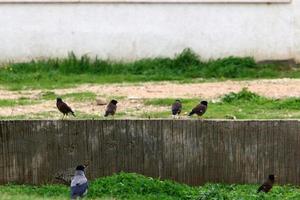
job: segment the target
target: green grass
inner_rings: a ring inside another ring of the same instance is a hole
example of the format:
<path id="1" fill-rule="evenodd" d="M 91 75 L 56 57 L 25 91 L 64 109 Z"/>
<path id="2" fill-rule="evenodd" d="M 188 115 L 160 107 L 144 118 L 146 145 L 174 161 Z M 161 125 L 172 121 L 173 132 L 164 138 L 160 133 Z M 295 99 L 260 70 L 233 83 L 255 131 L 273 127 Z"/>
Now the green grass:
<path id="1" fill-rule="evenodd" d="M 208 109 L 203 118 L 214 119 L 225 119 L 229 118 L 246 119 L 300 119 L 300 98 L 274 99 L 269 99 L 258 95 L 247 90 L 248 89 L 244 89 L 237 93 L 231 93 L 224 96 L 219 102 L 215 103 L 209 102 Z M 174 101 L 174 99 L 154 99 L 146 100 L 145 103 L 147 105 L 164 106 L 170 106 Z M 183 113 L 189 113 L 193 107 L 199 103 L 200 99 L 182 99 L 183 109 Z M 163 111 L 165 112 L 153 113 L 147 113 L 142 115 L 142 117 L 150 116 L 152 118 L 159 118 L 170 117 L 170 111 Z"/>
<path id="2" fill-rule="evenodd" d="M 65 100 L 70 100 L 79 102 L 86 101 L 92 101 L 96 100 L 96 94 L 91 92 L 86 92 L 70 93 L 63 95 L 58 95 L 53 92 L 49 91 L 45 91 L 47 92 L 42 92 L 39 98 L 34 99 L 25 97 L 21 97 L 17 99 L 0 99 L 0 107 L 12 107 L 19 106 L 32 105 L 41 103 L 46 100 L 50 100 L 54 102 L 55 102 L 57 97 L 59 96 Z"/>
<path id="3" fill-rule="evenodd" d="M 171 181 L 155 179 L 132 173 L 122 173 L 94 180 L 90 184 L 89 191 L 86 199 L 99 199 L 103 200 L 108 199 L 119 199 L 140 200 L 138 199 L 155 200 L 159 199 L 162 200 L 295 200 L 300 199 L 300 192 L 299 188 L 292 186 L 274 186 L 272 190 L 267 194 L 261 193 L 257 194 L 256 191 L 259 185 L 241 185 L 211 184 L 207 184 L 203 186 L 193 187 Z M 58 185 L 30 186 L 26 185 L 18 185 L 8 184 L 10 185 L 0 186 L 0 200 L 21 200 L 38 199 L 55 200 L 69 199 L 69 190 L 68 186 Z"/>
<path id="4" fill-rule="evenodd" d="M 70 87 L 84 83 L 110 83 L 133 82 L 158 81 L 179 81 L 186 82 L 203 81 L 203 79 L 244 79 L 267 78 L 279 78 L 283 77 L 300 78 L 300 71 L 286 67 L 274 65 L 263 65 L 255 63 L 254 59 L 250 57 L 231 57 L 214 60 L 204 61 L 190 49 L 186 49 L 172 58 L 165 58 L 163 57 L 143 59 L 131 62 L 127 62 L 104 60 L 97 58 L 93 59 L 87 56 L 76 57 L 72 52 L 67 58 L 60 59 L 54 58 L 39 60 L 33 60 L 30 62 L 10 63 L 3 65 L 0 71 L 0 84 L 14 90 L 28 89 L 33 88 L 45 88 L 50 89 L 64 87 Z"/>
<path id="5" fill-rule="evenodd" d="M 46 100 L 53 100 L 55 101 L 57 97 L 61 97 L 63 99 L 68 99 L 74 101 L 92 101 L 96 99 L 96 94 L 92 92 L 84 92 L 68 93 L 63 95 L 59 95 L 51 91 L 46 91 L 41 93 L 41 99 Z"/>
<path id="6" fill-rule="evenodd" d="M 23 115 L 16 115 L 4 116 L 0 116 L 0 120 L 24 120 L 24 119 L 28 120 L 32 120 L 51 119 L 56 119 L 58 120 L 62 119 L 63 115 L 58 111 L 51 111 L 47 112 L 42 112 L 29 114 Z M 101 120 L 105 119 L 109 120 L 114 119 L 119 119 L 126 118 L 126 113 L 124 112 L 117 112 L 114 117 L 108 116 L 110 117 L 104 117 L 104 112 L 100 112 L 100 110 L 97 114 L 93 114 L 77 111 L 75 109 L 75 113 L 76 117 L 70 115 L 64 118 L 66 120 L 76 120 L 80 119 L 83 120 L 98 119 L 96 120 L 103 119 Z"/>
<path id="7" fill-rule="evenodd" d="M 22 97 L 18 99 L 0 99 L 0 107 L 10 107 L 26 105 L 30 105 L 40 103 L 40 101 L 36 99 L 31 99 L 24 97 Z"/>
<path id="8" fill-rule="evenodd" d="M 230 93 L 224 96 L 218 102 L 209 102 L 208 109 L 203 118 L 210 119 L 300 119 L 300 98 L 274 99 L 270 99 L 251 92 L 246 89 L 244 89 L 237 93 Z M 114 119 L 139 118 L 171 118 L 170 108 L 175 99 L 169 98 L 165 98 L 163 99 L 148 99 L 143 101 L 146 106 L 150 105 L 155 106 L 165 107 L 165 110 L 158 112 L 139 112 L 134 109 L 128 109 L 122 112 L 118 111 L 114 117 Z M 16 100 L 0 100 L 0 107 L 11 107 L 21 105 L 27 105 L 39 103 L 45 100 L 51 100 L 55 103 L 56 94 L 52 92 L 43 92 L 39 99 L 31 100 L 24 98 Z M 0 116 L 0 119 L 59 119 L 63 116 L 57 111 L 45 112 L 23 115 Z M 77 101 L 90 101 L 95 99 L 95 93 L 84 92 L 82 93 L 73 93 L 62 95 L 63 99 Z M 67 119 L 108 119 L 103 117 L 104 112 L 99 110 L 97 114 L 82 112 L 75 109 L 76 118 L 71 116 Z M 183 106 L 182 116 L 187 116 L 193 107 L 199 103 L 200 99 L 181 99 Z"/>

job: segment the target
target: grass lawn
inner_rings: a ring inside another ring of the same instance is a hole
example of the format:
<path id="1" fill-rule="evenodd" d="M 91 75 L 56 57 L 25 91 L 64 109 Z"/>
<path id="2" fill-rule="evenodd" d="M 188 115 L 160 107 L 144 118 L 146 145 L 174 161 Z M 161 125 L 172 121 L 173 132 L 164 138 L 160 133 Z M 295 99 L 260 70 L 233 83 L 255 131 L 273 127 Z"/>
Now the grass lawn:
<path id="1" fill-rule="evenodd" d="M 300 99 L 296 98 L 278 99 L 279 100 L 265 98 L 249 91 L 247 89 L 243 89 L 243 90 L 237 93 L 232 93 L 228 94 L 221 98 L 219 102 L 209 102 L 208 109 L 203 118 L 208 119 L 300 119 Z M 183 115 L 187 115 L 195 105 L 199 104 L 199 99 L 182 99 L 183 109 Z M 174 99 L 170 99 L 151 99 L 145 101 L 145 105 L 164 106 L 170 106 L 174 101 Z M 159 118 L 170 117 L 170 108 L 164 112 L 150 113 L 145 113 L 143 117 L 151 116 L 153 118 Z"/>
<path id="2" fill-rule="evenodd" d="M 208 109 L 203 118 L 206 119 L 300 119 L 300 98 L 274 99 L 270 99 L 251 92 L 246 89 L 244 89 L 237 93 L 230 93 L 222 97 L 216 102 L 209 102 Z M 144 106 L 150 106 L 162 108 L 165 111 L 149 112 L 138 112 L 134 109 L 129 108 L 125 111 L 118 111 L 114 118 L 116 119 L 137 118 L 172 118 L 170 108 L 175 99 L 170 98 L 165 98 L 161 99 L 146 99 L 141 102 Z M 0 107 L 12 107 L 22 105 L 29 105 L 41 103 L 45 101 L 49 102 L 49 101 L 53 102 L 53 106 L 55 106 L 55 100 L 58 95 L 52 92 L 43 92 L 38 98 L 34 99 L 23 98 L 15 99 L 0 99 Z M 20 115 L 0 116 L 0 119 L 50 119 L 57 118 L 60 113 L 55 110 L 51 111 L 45 111 L 32 114 Z M 79 93 L 72 93 L 61 95 L 67 102 L 70 100 L 74 102 L 84 102 L 95 103 L 96 94 L 91 92 L 83 92 Z M 191 111 L 193 107 L 199 103 L 200 99 L 181 99 L 183 106 L 183 110 L 180 118 L 188 118 L 187 114 Z M 104 119 L 104 117 L 100 115 L 100 112 L 94 113 L 90 113 L 76 110 L 76 118 L 69 118 L 72 119 Z M 121 101 L 126 100 L 124 97 L 119 97 L 118 100 Z M 196 114 L 193 118 L 197 118 Z"/>
<path id="3" fill-rule="evenodd" d="M 57 97 L 61 97 L 61 98 L 77 102 L 92 101 L 96 100 L 96 94 L 91 92 L 82 92 L 70 93 L 62 95 L 55 94 L 54 92 L 46 91 L 47 92 L 43 92 L 37 97 L 33 98 L 23 97 L 16 99 L 0 99 L 0 107 L 8 107 L 21 106 L 38 104 L 43 102 L 44 101 L 53 101 L 55 102 Z"/>
<path id="4" fill-rule="evenodd" d="M 14 99 L 0 99 L 0 107 L 11 107 L 25 105 L 31 105 L 39 103 L 40 101 L 35 100 L 37 99 L 31 99 L 24 97 L 20 97 L 22 98 Z"/>
<path id="5" fill-rule="evenodd" d="M 300 199 L 300 192 L 299 188 L 292 186 L 274 186 L 272 190 L 267 194 L 261 193 L 257 194 L 256 191 L 259 185 L 237 185 L 215 184 L 208 184 L 198 187 L 193 187 L 171 181 L 163 181 L 131 173 L 122 173 L 107 177 L 106 177 L 95 180 L 90 183 L 89 192 L 86 199 L 93 199 L 106 200 L 119 199 L 140 200 L 138 199 L 155 200 L 159 199 L 166 200 L 295 200 Z M 52 200 L 58 200 L 69 199 L 69 190 L 68 186 L 58 185 L 32 186 L 18 185 L 8 185 L 4 186 L 0 186 L 0 200 L 35 200 L 39 199 Z"/>
<path id="6" fill-rule="evenodd" d="M 21 97 L 17 99 L 0 99 L 0 107 L 3 108 L 34 105 L 52 101 L 55 109 L 55 99 L 58 95 L 68 102 L 77 102 L 95 103 L 98 94 L 91 92 L 78 92 L 61 95 L 55 93 L 50 89 L 71 87 L 85 83 L 98 83 L 100 84 L 107 83 L 134 82 L 139 83 L 147 81 L 172 81 L 185 83 L 194 82 L 215 81 L 230 79 L 244 80 L 248 79 L 271 78 L 280 78 L 284 77 L 295 78 L 300 78 L 300 68 L 295 68 L 274 64 L 257 64 L 252 57 L 231 57 L 214 60 L 204 61 L 190 49 L 185 49 L 184 51 L 176 55 L 172 58 L 150 58 L 129 62 L 102 60 L 98 58 L 93 59 L 86 56 L 77 57 L 71 52 L 67 58 L 52 58 L 41 60 L 33 60 L 29 62 L 2 64 L 0 68 L 0 86 L 13 90 L 19 90 L 42 89 L 42 93 L 33 98 L 25 97 Z M 209 102 L 209 107 L 207 112 L 203 117 L 209 119 L 296 119 L 300 118 L 300 99 L 296 98 L 292 98 L 279 100 L 269 99 L 250 93 L 245 92 L 233 93 L 227 95 L 218 102 Z M 145 99 L 141 104 L 160 107 L 164 107 L 166 109 L 157 109 L 157 112 L 146 111 L 138 112 L 133 108 L 119 110 L 114 118 L 170 118 L 170 107 L 175 99 Z M 53 108 L 51 111 L 39 112 L 35 112 L 28 114 L 19 113 L 10 115 L 0 116 L 0 119 L 47 119 L 57 116 Z M 199 99 L 182 99 L 183 105 L 183 114 L 187 115 L 190 111 L 199 101 Z M 99 114 L 87 112 L 83 110 L 78 111 L 74 108 L 79 119 L 101 118 Z M 122 101 L 121 96 L 116 99 Z"/>
<path id="7" fill-rule="evenodd" d="M 41 60 L 33 60 L 29 62 L 3 64 L 0 68 L 0 85 L 13 90 L 17 90 L 37 88 L 44 89 L 63 88 L 85 83 L 110 83 L 133 82 L 160 81 L 165 81 L 196 82 L 214 79 L 218 80 L 235 79 L 279 78 L 287 77 L 292 78 L 300 78 L 300 69 L 278 64 L 257 64 L 252 57 L 231 57 L 214 60 L 204 61 L 190 49 L 185 49 L 184 51 L 176 55 L 172 58 L 147 58 L 131 62 L 127 62 L 104 60 L 98 58 L 92 59 L 86 56 L 77 57 L 71 52 L 67 58 L 52 58 Z"/>

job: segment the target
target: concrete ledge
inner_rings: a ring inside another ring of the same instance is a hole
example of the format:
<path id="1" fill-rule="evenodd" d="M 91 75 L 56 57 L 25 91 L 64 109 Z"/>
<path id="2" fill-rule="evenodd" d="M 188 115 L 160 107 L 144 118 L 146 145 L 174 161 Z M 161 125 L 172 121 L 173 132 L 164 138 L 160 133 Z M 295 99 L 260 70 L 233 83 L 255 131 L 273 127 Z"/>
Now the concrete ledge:
<path id="1" fill-rule="evenodd" d="M 293 1 L 291 0 L 0 0 L 0 4 L 3 3 L 249 3 L 290 3 Z"/>

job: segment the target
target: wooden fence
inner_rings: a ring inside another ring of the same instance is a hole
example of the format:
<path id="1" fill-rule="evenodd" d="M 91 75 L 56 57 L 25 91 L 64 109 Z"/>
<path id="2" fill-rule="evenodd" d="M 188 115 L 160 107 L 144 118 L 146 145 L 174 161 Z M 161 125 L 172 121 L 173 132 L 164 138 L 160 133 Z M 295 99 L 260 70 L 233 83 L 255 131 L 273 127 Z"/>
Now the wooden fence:
<path id="1" fill-rule="evenodd" d="M 300 121 L 237 121 L 185 120 L 113 120 L 27 121 L 0 121 L 0 184 L 11 182 L 37 184 L 54 182 L 56 177 L 72 174 L 75 166 L 85 162 L 91 163 L 86 173 L 89 178 L 107 176 L 120 171 L 141 173 L 147 176 L 169 179 L 193 185 L 197 185 L 209 182 L 242 183 L 255 183 L 262 182 L 268 174 L 275 173 L 278 177 L 278 182 L 282 184 L 290 183 L 295 184 L 300 184 Z"/>

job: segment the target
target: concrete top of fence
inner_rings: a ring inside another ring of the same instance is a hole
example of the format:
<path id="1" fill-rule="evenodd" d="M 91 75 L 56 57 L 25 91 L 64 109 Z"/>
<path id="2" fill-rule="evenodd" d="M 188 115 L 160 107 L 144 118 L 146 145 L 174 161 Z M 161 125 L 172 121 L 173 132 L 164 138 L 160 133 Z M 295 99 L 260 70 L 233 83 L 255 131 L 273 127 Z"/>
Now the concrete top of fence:
<path id="1" fill-rule="evenodd" d="M 45 119 L 37 119 L 23 120 L 19 119 L 13 120 L 9 119 L 5 120 L 5 119 L 0 120 L 0 124 L 2 122 L 12 122 L 16 121 L 18 122 L 22 121 L 27 122 L 39 122 L 37 121 L 44 122 L 63 122 L 86 121 L 117 121 L 115 122 L 122 121 L 174 121 L 172 122 L 181 121 L 190 121 L 209 122 L 279 122 L 283 121 L 296 122 L 300 122 L 300 119 L 235 119 L 237 120 L 229 119 L 172 119 L 160 118 L 157 118 L 153 119 L 77 119 L 65 120 Z"/>
<path id="2" fill-rule="evenodd" d="M 293 1 L 291 0 L 0 0 L 0 3 L 249 3 L 290 3 Z"/>

